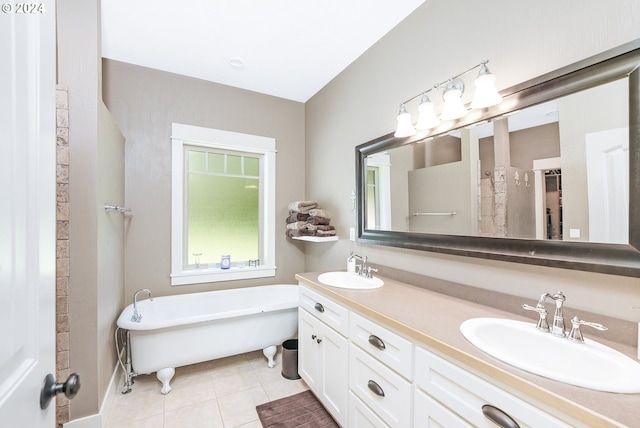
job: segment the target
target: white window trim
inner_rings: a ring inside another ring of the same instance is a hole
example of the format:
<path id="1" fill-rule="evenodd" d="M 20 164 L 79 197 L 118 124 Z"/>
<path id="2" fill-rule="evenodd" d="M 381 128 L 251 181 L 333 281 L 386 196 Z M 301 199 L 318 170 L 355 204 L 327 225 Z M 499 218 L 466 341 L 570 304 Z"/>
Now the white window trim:
<path id="1" fill-rule="evenodd" d="M 171 253 L 171 286 L 266 277 L 275 277 L 275 163 L 276 147 L 274 138 L 239 133 L 180 124 L 172 123 L 172 188 Z M 260 226 L 262 232 L 260 240 L 262 259 L 259 267 L 248 267 L 242 268 L 185 270 L 183 268 L 183 250 L 184 236 L 183 232 L 184 170 L 184 145 L 197 146 L 264 154 L 264 173 L 260 183 L 264 197 L 264 210 Z"/>

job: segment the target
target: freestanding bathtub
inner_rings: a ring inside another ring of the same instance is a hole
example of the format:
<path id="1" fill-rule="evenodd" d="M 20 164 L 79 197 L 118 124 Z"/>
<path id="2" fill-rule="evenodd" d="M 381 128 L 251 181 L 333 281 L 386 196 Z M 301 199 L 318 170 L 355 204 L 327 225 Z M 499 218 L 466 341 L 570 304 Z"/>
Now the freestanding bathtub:
<path id="1" fill-rule="evenodd" d="M 273 360 L 278 344 L 297 335 L 298 286 L 286 284 L 194 293 L 148 299 L 146 295 L 137 302 L 137 312 L 141 317 L 140 322 L 131 321 L 134 311 L 133 304 L 126 307 L 117 320 L 117 327 L 127 330 L 129 366 L 127 376 L 127 383 L 138 373 L 148 374 L 154 372 L 163 385 L 161 391 L 164 395 L 171 391 L 170 383 L 177 367 L 262 349 L 271 368 L 275 365 Z"/>

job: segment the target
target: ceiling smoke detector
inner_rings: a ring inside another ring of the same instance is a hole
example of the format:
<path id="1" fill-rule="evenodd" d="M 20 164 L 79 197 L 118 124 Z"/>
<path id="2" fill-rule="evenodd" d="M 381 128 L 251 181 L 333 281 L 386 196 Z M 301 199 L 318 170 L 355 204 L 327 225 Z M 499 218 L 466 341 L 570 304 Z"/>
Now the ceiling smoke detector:
<path id="1" fill-rule="evenodd" d="M 237 71 L 240 71 L 244 69 L 244 61 L 239 57 L 231 57 L 229 60 L 229 66 L 233 69 Z"/>

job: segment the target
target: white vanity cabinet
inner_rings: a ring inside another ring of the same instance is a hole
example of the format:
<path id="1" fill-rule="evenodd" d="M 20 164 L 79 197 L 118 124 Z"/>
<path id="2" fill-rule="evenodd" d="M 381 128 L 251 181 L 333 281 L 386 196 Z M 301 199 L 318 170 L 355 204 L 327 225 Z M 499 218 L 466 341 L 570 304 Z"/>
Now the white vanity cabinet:
<path id="1" fill-rule="evenodd" d="M 299 374 L 340 425 L 351 428 L 428 428 L 432 427 L 463 428 L 529 427 L 566 428 L 585 425 L 580 423 L 568 424 L 486 380 L 431 351 L 420 342 L 376 320 L 356 305 L 353 311 L 300 282 L 299 341 Z"/>
<path id="2" fill-rule="evenodd" d="M 347 427 L 348 379 L 348 343 L 347 339 L 349 311 L 340 305 L 313 291 L 301 286 L 300 293 L 299 326 L 298 334 L 299 340 L 299 354 L 298 371 L 301 377 L 339 424 Z"/>

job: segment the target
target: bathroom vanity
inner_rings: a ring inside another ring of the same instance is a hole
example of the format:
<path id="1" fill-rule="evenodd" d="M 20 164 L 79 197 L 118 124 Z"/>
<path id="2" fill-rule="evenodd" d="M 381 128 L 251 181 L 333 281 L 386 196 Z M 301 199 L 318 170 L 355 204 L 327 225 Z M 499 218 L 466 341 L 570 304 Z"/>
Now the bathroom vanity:
<path id="1" fill-rule="evenodd" d="M 504 363 L 477 349 L 462 336 L 458 326 L 467 319 L 483 317 L 508 318 L 535 323 L 524 316 L 504 311 L 384 277 L 384 287 L 367 290 L 354 290 L 328 286 L 318 281 L 318 273 L 296 274 L 300 289 L 299 328 L 299 374 L 336 420 L 344 427 L 490 427 L 500 426 L 517 427 L 605 427 L 638 426 L 640 419 L 640 394 L 619 394 L 592 390 L 559 382 L 524 371 Z M 598 338 L 597 340 L 635 359 L 636 348 Z"/>

